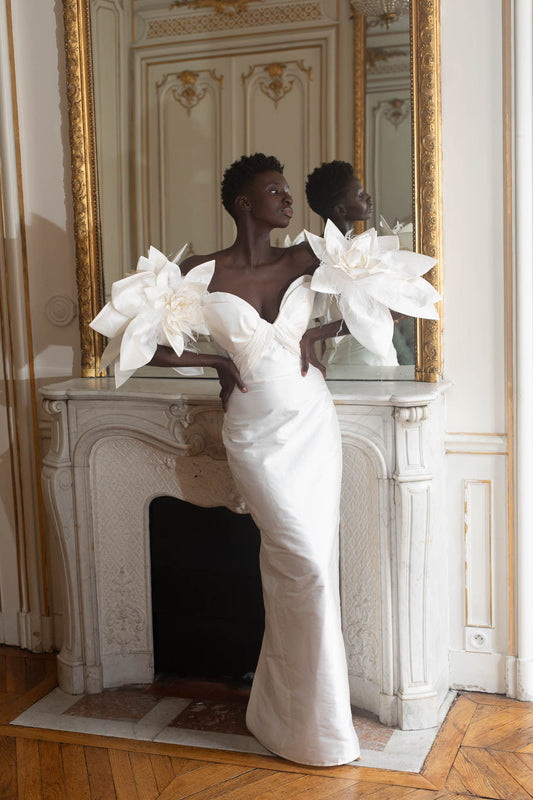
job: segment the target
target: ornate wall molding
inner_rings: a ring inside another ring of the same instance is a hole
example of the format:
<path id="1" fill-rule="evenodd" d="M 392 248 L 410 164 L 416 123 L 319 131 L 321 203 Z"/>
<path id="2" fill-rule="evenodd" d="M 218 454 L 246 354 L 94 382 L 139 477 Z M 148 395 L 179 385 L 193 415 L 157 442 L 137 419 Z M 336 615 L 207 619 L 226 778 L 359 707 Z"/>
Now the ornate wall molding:
<path id="1" fill-rule="evenodd" d="M 65 326 L 72 322 L 76 316 L 77 312 L 77 307 L 75 302 L 69 297 L 65 295 L 55 295 L 47 301 L 45 308 L 45 314 L 47 318 L 53 325 L 60 326 Z"/>
<path id="2" fill-rule="evenodd" d="M 163 39 L 194 34 L 216 33 L 220 31 L 290 24 L 300 22 L 319 21 L 324 17 L 319 1 L 313 2 L 302 2 L 286 3 L 274 6 L 247 8 L 236 14 L 213 14 L 177 15 L 147 20 L 145 40 Z"/>
<path id="3" fill-rule="evenodd" d="M 390 100 L 383 101 L 373 109 L 374 114 L 380 111 L 384 118 L 396 128 L 410 117 L 410 106 L 408 100 L 398 98 L 394 98 Z"/>
<path id="4" fill-rule="evenodd" d="M 212 82 L 217 83 L 221 89 L 224 81 L 223 76 L 217 76 L 215 69 L 196 71 L 187 69 L 173 74 L 166 74 L 161 81 L 156 83 L 156 88 L 158 92 L 163 89 L 170 91 L 173 97 L 180 105 L 186 109 L 188 115 L 190 115 L 193 108 L 199 104 L 207 93 L 209 86 L 205 79 L 201 77 L 204 74 L 208 76 Z M 158 104 L 161 105 L 161 99 Z"/>
<path id="5" fill-rule="evenodd" d="M 395 64 L 395 68 L 404 70 L 409 68 L 410 52 L 402 48 L 386 47 L 370 47 L 366 49 L 366 63 L 369 69 L 373 71 L 379 61 L 386 63 L 393 59 L 402 58 L 401 64 Z M 385 71 L 386 73 L 392 68 L 389 66 Z"/>
<path id="6" fill-rule="evenodd" d="M 296 79 L 294 75 L 300 72 L 307 76 L 307 83 L 312 79 L 312 67 L 307 67 L 301 59 L 288 62 L 273 62 L 266 64 L 259 64 L 251 65 L 246 73 L 241 74 L 241 81 L 246 89 L 252 77 L 260 91 L 271 100 L 276 108 L 281 100 L 291 92 Z M 265 72 L 267 73 L 267 77 L 257 79 L 257 74 L 261 75 Z"/>
<path id="7" fill-rule="evenodd" d="M 232 15 L 244 11 L 252 0 L 176 0 L 171 4 L 171 9 L 176 8 L 213 9 L 216 13 Z M 264 2 L 264 0 L 257 0 L 260 2 Z"/>
<path id="8" fill-rule="evenodd" d="M 263 68 L 267 73 L 270 79 L 268 82 L 265 80 L 259 82 L 260 90 L 273 102 L 275 107 L 277 108 L 279 101 L 289 94 L 293 86 L 294 80 L 285 78 L 284 73 L 286 65 L 279 62 L 274 62 L 267 65 Z"/>

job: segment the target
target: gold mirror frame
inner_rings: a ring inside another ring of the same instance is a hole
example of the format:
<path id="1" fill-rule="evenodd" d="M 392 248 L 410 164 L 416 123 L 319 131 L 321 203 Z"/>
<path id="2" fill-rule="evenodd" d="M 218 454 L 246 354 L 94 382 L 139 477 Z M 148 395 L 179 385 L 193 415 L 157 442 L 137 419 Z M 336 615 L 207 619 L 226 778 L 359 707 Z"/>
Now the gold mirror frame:
<path id="1" fill-rule="evenodd" d="M 93 104 L 92 62 L 90 33 L 89 0 L 63 0 L 65 35 L 70 133 L 80 332 L 81 336 L 82 377 L 96 377 L 104 343 L 103 338 L 88 326 L 103 305 L 103 289 L 101 275 L 100 228 L 97 183 L 96 143 Z M 441 175 L 440 34 L 439 0 L 411 0 L 411 54 L 413 137 L 412 135 L 413 199 L 417 250 L 437 259 L 437 265 L 426 277 L 442 295 Z M 435 382 L 442 377 L 441 341 L 442 321 L 417 320 L 415 380 Z M 354 152 L 354 165 L 356 174 L 364 175 L 364 146 L 360 137 Z M 355 95 L 354 118 L 364 118 L 364 95 L 359 88 Z M 364 75 L 364 59 L 358 58 L 354 66 L 355 86 L 364 86 L 364 81 L 356 79 Z M 365 20 L 358 15 L 354 20 L 354 36 L 360 41 Z"/>

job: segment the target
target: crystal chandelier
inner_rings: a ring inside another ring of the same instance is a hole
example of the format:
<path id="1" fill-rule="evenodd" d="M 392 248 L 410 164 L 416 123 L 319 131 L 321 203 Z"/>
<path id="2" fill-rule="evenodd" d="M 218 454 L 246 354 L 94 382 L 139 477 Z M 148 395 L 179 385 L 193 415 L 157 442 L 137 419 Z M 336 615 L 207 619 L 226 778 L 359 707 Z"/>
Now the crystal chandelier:
<path id="1" fill-rule="evenodd" d="M 352 6 L 355 10 L 364 15 L 377 17 L 384 22 L 389 29 L 390 23 L 400 16 L 408 14 L 409 10 L 409 0 L 350 0 Z"/>

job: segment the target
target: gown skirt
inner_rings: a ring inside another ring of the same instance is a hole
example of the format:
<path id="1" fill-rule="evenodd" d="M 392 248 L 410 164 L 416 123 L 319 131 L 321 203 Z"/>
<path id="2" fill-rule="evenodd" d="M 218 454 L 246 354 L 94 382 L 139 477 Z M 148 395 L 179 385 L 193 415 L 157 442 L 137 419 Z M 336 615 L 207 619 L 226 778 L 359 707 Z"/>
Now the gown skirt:
<path id="1" fill-rule="evenodd" d="M 247 710 L 246 723 L 252 735 L 271 752 L 303 765 L 330 766 L 348 763 L 359 757 L 359 746 L 351 714 L 346 656 L 341 627 L 339 588 L 339 515 L 342 460 L 340 433 L 336 413 L 327 385 L 318 369 L 311 366 L 306 377 L 302 377 L 298 344 L 311 314 L 312 296 L 303 278 L 286 293 L 278 319 L 272 324 L 261 319 L 253 308 L 235 296 L 222 292 L 210 294 L 206 314 L 214 340 L 234 357 L 248 392 L 232 391 L 223 423 L 223 439 L 234 481 L 261 533 L 260 563 L 265 611 L 265 631 Z"/>

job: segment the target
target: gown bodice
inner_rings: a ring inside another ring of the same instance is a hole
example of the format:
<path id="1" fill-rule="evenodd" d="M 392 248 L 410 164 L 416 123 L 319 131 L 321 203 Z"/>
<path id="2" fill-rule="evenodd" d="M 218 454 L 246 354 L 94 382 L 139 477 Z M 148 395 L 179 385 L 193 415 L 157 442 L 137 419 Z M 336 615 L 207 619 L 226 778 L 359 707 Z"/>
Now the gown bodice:
<path id="1" fill-rule="evenodd" d="M 257 310 L 244 299 L 232 293 L 217 291 L 206 294 L 204 301 L 204 316 L 211 335 L 216 342 L 235 362 L 242 376 L 247 382 L 262 381 L 292 373 L 300 367 L 300 340 L 307 329 L 314 310 L 315 293 L 310 287 L 311 277 L 305 274 L 292 282 L 283 296 L 277 318 L 271 323 L 261 317 Z"/>

